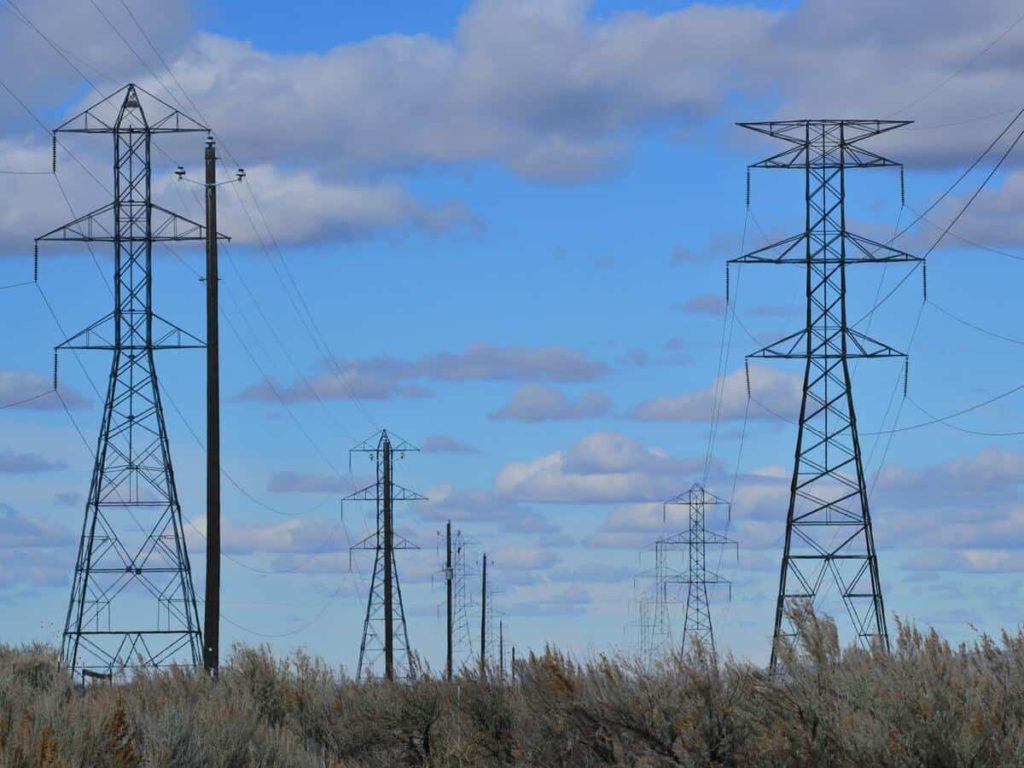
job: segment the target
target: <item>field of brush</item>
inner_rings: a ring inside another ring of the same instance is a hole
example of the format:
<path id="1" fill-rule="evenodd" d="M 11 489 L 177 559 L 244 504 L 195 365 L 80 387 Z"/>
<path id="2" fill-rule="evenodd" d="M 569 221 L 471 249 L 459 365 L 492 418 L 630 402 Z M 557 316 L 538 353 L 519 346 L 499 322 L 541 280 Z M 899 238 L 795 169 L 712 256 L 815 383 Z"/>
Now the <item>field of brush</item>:
<path id="1" fill-rule="evenodd" d="M 781 654 L 785 672 L 772 678 L 763 669 L 726 659 L 716 666 L 700 656 L 666 658 L 651 665 L 607 657 L 575 662 L 554 650 L 516 662 L 515 677 L 484 682 L 468 671 L 450 683 L 426 673 L 407 683 L 355 682 L 310 656 L 273 657 L 266 649 L 237 647 L 216 683 L 199 672 L 178 670 L 138 676 L 126 682 L 77 688 L 57 668 L 55 652 L 45 647 L 0 648 L 0 764 L 13 767 L 56 766 L 102 768 L 137 766 L 324 766 L 360 768 L 410 766 L 524 766 L 543 768 L 602 766 L 1024 766 L 1024 634 L 1019 632 L 955 647 L 936 636 L 902 625 L 891 655 L 839 648 L 832 622 L 799 615 L 800 641 Z"/>

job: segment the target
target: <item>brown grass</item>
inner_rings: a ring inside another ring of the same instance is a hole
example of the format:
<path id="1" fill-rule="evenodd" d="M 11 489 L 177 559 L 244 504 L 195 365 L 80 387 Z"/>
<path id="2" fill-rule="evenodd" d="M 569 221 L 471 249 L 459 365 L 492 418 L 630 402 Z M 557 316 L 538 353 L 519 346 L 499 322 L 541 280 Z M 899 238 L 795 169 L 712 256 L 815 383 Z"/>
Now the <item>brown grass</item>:
<path id="1" fill-rule="evenodd" d="M 839 648 L 833 624 L 804 613 L 796 617 L 800 640 L 784 652 L 785 675 L 772 679 L 762 669 L 730 660 L 716 666 L 699 657 L 670 657 L 651 665 L 617 657 L 576 661 L 554 650 L 517 662 L 515 681 L 487 685 L 467 671 L 451 684 L 425 675 L 409 684 L 356 683 L 305 654 L 275 659 L 267 648 L 235 648 L 217 683 L 185 669 L 139 676 L 120 684 L 76 688 L 57 669 L 53 650 L 37 646 L 18 649 L 0 647 L 0 765 L 105 768 L 137 766 L 330 766 L 334 768 L 397 768 L 401 766 L 519 766 L 537 768 L 583 766 L 1003 766 L 1024 765 L 1024 634 L 983 637 L 971 645 L 952 646 L 936 635 L 901 624 L 893 654 Z"/>

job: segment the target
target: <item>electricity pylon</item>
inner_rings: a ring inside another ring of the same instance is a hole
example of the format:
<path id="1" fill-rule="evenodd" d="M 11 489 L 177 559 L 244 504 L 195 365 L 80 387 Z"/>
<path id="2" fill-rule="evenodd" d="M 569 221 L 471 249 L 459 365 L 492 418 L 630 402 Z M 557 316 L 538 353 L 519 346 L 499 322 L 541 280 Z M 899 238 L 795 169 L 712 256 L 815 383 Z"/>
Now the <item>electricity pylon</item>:
<path id="1" fill-rule="evenodd" d="M 467 544 L 461 530 L 453 531 L 449 520 L 446 526 L 446 559 L 443 573 L 446 583 L 446 678 L 451 680 L 455 671 L 465 665 L 473 653 L 473 639 L 469 620 L 470 598 L 466 588 L 467 570 L 466 548 Z"/>
<path id="2" fill-rule="evenodd" d="M 396 678 L 396 665 L 404 678 L 414 673 L 412 652 L 409 642 L 395 552 L 406 549 L 419 549 L 416 545 L 394 532 L 394 502 L 426 500 L 423 496 L 393 482 L 393 455 L 396 450 L 402 458 L 406 452 L 419 450 L 400 438 L 393 444 L 388 432 L 384 430 L 352 449 L 352 453 L 367 453 L 376 466 L 376 482 L 345 498 L 350 501 L 374 501 L 376 505 L 376 530 L 353 546 L 351 550 L 373 550 L 375 557 L 360 648 L 357 678 L 362 679 L 364 669 L 369 672 L 383 656 L 385 667 L 385 679 L 392 681 Z"/>
<path id="3" fill-rule="evenodd" d="M 151 143 L 154 135 L 209 131 L 206 127 L 131 83 L 57 127 L 56 133 L 112 134 L 114 155 L 114 201 L 36 239 L 36 248 L 41 241 L 112 243 L 114 254 L 114 307 L 112 312 L 57 346 L 57 350 L 107 350 L 113 358 L 62 642 L 61 662 L 74 676 L 108 678 L 130 666 L 162 667 L 172 663 L 201 664 L 201 631 L 153 354 L 155 350 L 203 347 L 202 342 L 153 312 L 152 244 L 206 239 L 205 227 L 154 204 L 151 199 Z"/>
<path id="4" fill-rule="evenodd" d="M 657 543 L 663 551 L 670 548 L 685 547 L 687 552 L 687 571 L 682 581 L 688 586 L 681 643 L 684 651 L 688 642 L 707 650 L 714 658 L 715 646 L 708 594 L 708 585 L 730 585 L 728 581 L 706 567 L 707 546 L 738 546 L 736 542 L 720 534 L 706 530 L 706 515 L 708 507 L 725 507 L 728 513 L 729 503 L 710 493 L 701 484 L 694 484 L 689 490 L 665 503 L 666 513 L 669 506 L 686 506 L 688 516 L 688 529 L 686 533 L 663 539 Z"/>
<path id="5" fill-rule="evenodd" d="M 654 578 L 654 597 L 643 599 L 639 604 L 642 653 L 649 658 L 665 651 L 672 638 L 670 605 L 682 603 L 675 588 L 682 584 L 687 586 L 682 636 L 680 640 L 681 649 L 685 651 L 688 643 L 698 645 L 714 657 L 715 647 L 708 592 L 708 585 L 729 585 L 728 581 L 707 568 L 707 546 L 737 546 L 736 542 L 720 534 L 707 530 L 706 523 L 707 506 L 728 508 L 728 503 L 711 494 L 699 484 L 694 484 L 689 490 L 665 502 L 665 519 L 670 506 L 683 506 L 687 508 L 688 527 L 686 531 L 656 540 L 654 545 L 655 555 L 655 571 L 643 575 Z M 670 566 L 669 561 L 672 552 L 685 552 L 687 565 L 685 572 Z"/>
<path id="6" fill-rule="evenodd" d="M 788 613 L 798 603 L 812 603 L 829 575 L 838 589 L 860 642 L 890 648 L 853 400 L 848 360 L 856 358 L 904 358 L 904 354 L 852 328 L 847 321 L 847 265 L 919 262 L 920 258 L 846 230 L 846 168 L 899 168 L 903 166 L 861 147 L 863 140 L 909 124 L 904 121 L 854 120 L 800 120 L 744 123 L 740 126 L 787 142 L 793 146 L 750 167 L 757 169 L 799 169 L 805 173 L 805 231 L 731 261 L 740 264 L 803 264 L 806 283 L 806 327 L 749 356 L 759 359 L 805 359 L 803 390 L 778 594 L 770 666 L 775 671 L 780 643 L 796 635 Z"/>

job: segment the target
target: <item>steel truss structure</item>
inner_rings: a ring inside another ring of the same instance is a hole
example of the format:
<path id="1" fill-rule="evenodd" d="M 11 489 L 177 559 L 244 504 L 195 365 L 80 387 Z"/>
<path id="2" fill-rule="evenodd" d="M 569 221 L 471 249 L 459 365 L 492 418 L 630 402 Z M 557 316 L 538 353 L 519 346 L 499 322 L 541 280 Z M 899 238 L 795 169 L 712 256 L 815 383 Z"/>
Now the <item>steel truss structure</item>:
<path id="1" fill-rule="evenodd" d="M 37 255 L 40 242 L 111 242 L 114 256 L 113 311 L 57 346 L 57 350 L 105 350 L 113 357 L 61 648 L 61 662 L 76 678 L 109 678 L 135 667 L 159 668 L 175 663 L 199 665 L 202 659 L 201 630 L 154 360 L 155 350 L 203 347 L 203 342 L 153 312 L 152 252 L 154 243 L 206 240 L 205 227 L 151 202 L 151 148 L 154 135 L 209 131 L 206 127 L 131 83 L 57 127 L 55 134 L 100 134 L 112 136 L 114 154 L 114 201 L 36 239 Z"/>
<path id="2" fill-rule="evenodd" d="M 720 534 L 706 530 L 706 515 L 709 507 L 729 509 L 729 503 L 708 492 L 699 482 L 685 492 L 665 502 L 665 519 L 671 506 L 686 507 L 689 528 L 684 532 L 659 539 L 654 542 L 655 569 L 642 575 L 654 579 L 654 596 L 640 600 L 641 653 L 649 659 L 668 650 L 672 640 L 670 605 L 683 603 L 675 587 L 686 584 L 686 592 L 681 649 L 700 648 L 714 657 L 715 646 L 708 591 L 708 586 L 723 585 L 731 586 L 729 581 L 707 567 L 707 546 L 737 546 L 736 542 Z M 669 560 L 673 552 L 686 552 L 686 571 L 671 568 Z"/>
<path id="3" fill-rule="evenodd" d="M 467 589 L 468 579 L 474 572 L 467 566 L 467 551 L 468 543 L 460 529 L 453 541 L 453 571 L 452 575 L 453 585 L 453 652 L 456 666 L 460 668 L 469 664 L 475 656 L 475 650 L 470 616 L 473 608 L 472 593 Z"/>
<path id="4" fill-rule="evenodd" d="M 862 120 L 798 120 L 744 123 L 740 126 L 789 143 L 789 148 L 750 167 L 754 169 L 801 169 L 805 176 L 805 231 L 737 258 L 729 264 L 791 264 L 804 266 L 806 285 L 806 327 L 747 357 L 766 359 L 804 359 L 803 389 L 773 635 L 771 669 L 776 670 L 780 644 L 796 634 L 788 616 L 797 603 L 813 604 L 827 578 L 837 586 L 859 642 L 890 648 L 850 378 L 849 359 L 906 358 L 901 352 L 847 325 L 847 265 L 920 262 L 920 258 L 846 230 L 846 169 L 897 168 L 902 172 L 902 165 L 861 147 L 863 141 L 909 124 L 904 121 Z"/>
<path id="5" fill-rule="evenodd" d="M 398 676 L 409 678 L 415 673 L 411 647 L 409 642 L 395 551 L 420 548 L 394 532 L 394 503 L 398 501 L 419 501 L 427 498 L 395 483 L 393 479 L 394 452 L 398 452 L 400 457 L 419 449 L 398 437 L 395 443 L 385 429 L 376 435 L 359 444 L 350 453 L 367 453 L 376 466 L 376 482 L 346 497 L 345 501 L 373 501 L 376 506 L 376 530 L 351 547 L 351 551 L 370 550 L 374 552 L 374 563 L 360 648 L 357 679 L 363 679 L 364 671 L 369 675 L 383 657 L 385 679 L 393 680 Z"/>

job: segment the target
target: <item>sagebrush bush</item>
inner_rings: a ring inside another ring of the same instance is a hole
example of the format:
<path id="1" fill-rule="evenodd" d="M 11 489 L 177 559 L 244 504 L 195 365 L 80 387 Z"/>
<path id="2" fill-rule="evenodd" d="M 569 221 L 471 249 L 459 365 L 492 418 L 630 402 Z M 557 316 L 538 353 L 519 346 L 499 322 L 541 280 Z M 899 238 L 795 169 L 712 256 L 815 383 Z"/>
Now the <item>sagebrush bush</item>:
<path id="1" fill-rule="evenodd" d="M 130 680 L 78 688 L 58 669 L 55 651 L 44 647 L 0 648 L 0 765 L 13 767 L 126 768 L 134 766 L 384 768 L 444 766 L 558 768 L 577 766 L 766 766 L 1024 766 L 1024 632 L 953 646 L 933 633 L 900 623 L 893 652 L 840 647 L 834 625 L 804 610 L 794 615 L 798 639 L 781 651 L 783 674 L 773 677 L 760 668 L 728 658 L 717 664 L 700 650 L 647 663 L 621 658 L 572 659 L 552 648 L 517 662 L 513 677 L 484 679 L 466 670 L 449 683 L 424 672 L 408 683 L 357 682 L 302 652 L 279 659 L 266 647 L 235 647 L 217 682 L 189 669 L 137 674 Z"/>

